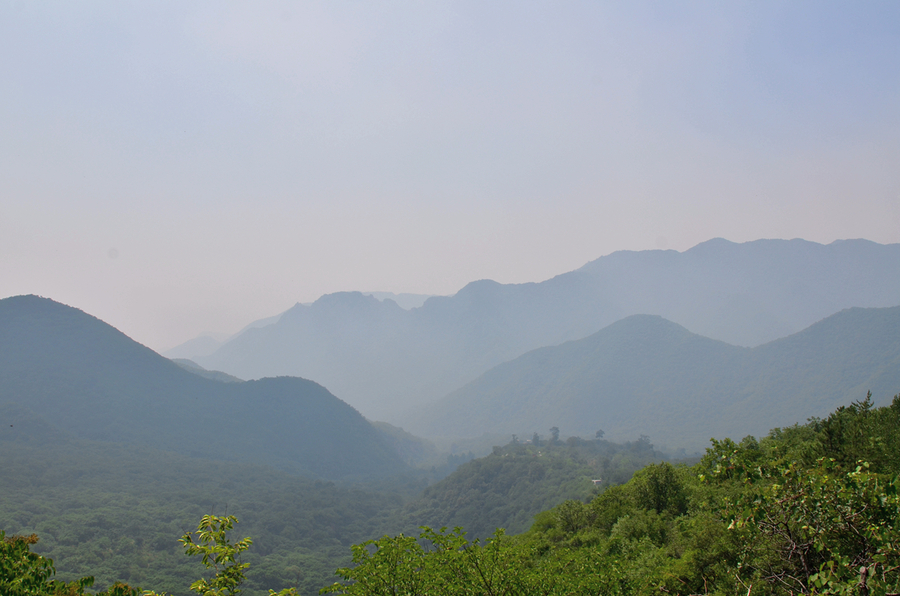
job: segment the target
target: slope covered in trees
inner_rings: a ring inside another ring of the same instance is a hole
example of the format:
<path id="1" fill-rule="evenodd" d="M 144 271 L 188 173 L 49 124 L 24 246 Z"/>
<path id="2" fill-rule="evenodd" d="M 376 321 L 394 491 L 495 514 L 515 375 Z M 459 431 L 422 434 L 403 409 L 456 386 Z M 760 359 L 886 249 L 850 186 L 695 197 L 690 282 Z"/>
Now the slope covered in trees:
<path id="1" fill-rule="evenodd" d="M 70 582 L 87 573 L 97 576 L 97 588 L 109 587 L 116 580 L 177 592 L 192 576 L 191 563 L 182 559 L 176 538 L 203 513 L 235 513 L 243 520 L 242 528 L 255 537 L 255 548 L 245 556 L 254 564 L 246 582 L 251 594 L 264 592 L 262 586 L 300 585 L 303 593 L 316 593 L 337 566 L 348 563 L 350 543 L 383 533 L 414 529 L 417 523 L 437 523 L 447 511 L 459 523 L 479 522 L 445 501 L 454 495 L 431 493 L 423 516 L 401 509 L 432 480 L 459 462 L 440 457 L 427 442 L 381 423 L 373 441 L 371 424 L 315 383 L 290 378 L 221 382 L 196 375 L 140 346 L 104 323 L 72 308 L 33 296 L 0 301 L 0 334 L 10 341 L 0 344 L 0 446 L 4 481 L 0 485 L 0 528 L 10 533 L 41 536 L 33 549 L 56 560 L 60 577 Z M 544 497 L 531 502 L 525 514 L 516 502 L 491 512 L 488 523 L 527 525 L 529 514 L 565 498 L 585 495 L 582 485 L 553 486 L 555 471 L 517 483 L 518 489 Z M 292 476 L 284 471 L 322 478 L 341 478 L 356 484 L 340 486 Z M 401 461 L 428 462 L 427 470 L 411 471 Z M 469 506 L 490 495 L 490 489 L 477 496 L 467 489 Z M 378 458 L 381 448 L 393 454 L 386 464 Z"/>
<path id="2" fill-rule="evenodd" d="M 402 477 L 393 483 L 394 492 L 371 490 L 296 477 L 275 469 L 253 464 L 193 458 L 141 446 L 58 438 L 53 445 L 1 441 L 3 479 L 0 483 L 0 529 L 11 535 L 37 535 L 40 539 L 31 549 L 56 561 L 57 578 L 69 582 L 88 574 L 96 577 L 95 589 L 105 589 L 116 581 L 181 595 L 197 576 L 196 563 L 184 557 L 177 539 L 206 513 L 234 514 L 241 520 L 240 532 L 253 537 L 255 546 L 243 556 L 252 566 L 247 575 L 246 596 L 266 593 L 267 588 L 299 587 L 302 594 L 313 594 L 332 577 L 334 569 L 349 562 L 349 545 L 375 536 L 404 529 L 394 524 L 395 513 L 420 485 L 409 478 L 410 486 L 405 488 Z"/>
<path id="3" fill-rule="evenodd" d="M 367 595 L 388 593 L 464 595 L 475 594 L 596 594 L 630 596 L 658 594 L 758 594 L 775 595 L 816 594 L 885 596 L 900 591 L 900 477 L 900 399 L 897 395 L 890 406 L 874 409 L 869 399 L 838 410 L 824 420 L 814 419 L 805 425 L 774 430 L 763 440 L 715 441 L 700 463 L 690 468 L 666 463 L 648 465 L 626 484 L 609 489 L 589 502 L 568 501 L 538 516 L 532 529 L 513 538 L 499 532 L 486 541 L 470 542 L 462 532 L 425 529 L 418 542 L 404 535 L 373 540 L 354 547 L 354 566 L 338 570 L 346 581 L 332 584 L 329 593 Z"/>
<path id="4" fill-rule="evenodd" d="M 847 395 L 858 395 L 872 389 L 877 404 L 886 402 L 900 384 L 900 307 L 876 309 L 847 309 L 793 335 L 755 348 L 743 348 L 704 338 L 660 317 L 637 315 L 618 322 L 585 339 L 536 350 L 497 367 L 428 408 L 417 421 L 411 416 L 407 427 L 426 436 L 441 433 L 450 436 L 494 431 L 529 435 L 533 430 L 555 425 L 582 436 L 591 436 L 596 428 L 603 428 L 611 439 L 622 440 L 643 434 L 650 436 L 656 444 L 672 449 L 685 448 L 690 452 L 703 449 L 709 438 L 763 433 L 773 426 L 801 421 L 812 415 L 822 416 L 844 402 Z"/>
<path id="5" fill-rule="evenodd" d="M 527 530 L 535 513 L 568 499 L 586 499 L 596 492 L 591 480 L 602 477 L 604 487 L 626 481 L 642 464 L 662 458 L 644 439 L 627 445 L 573 439 L 553 445 L 508 444 L 489 456 L 463 465 L 456 474 L 422 492 L 428 472 L 344 485 L 305 479 L 255 464 L 193 458 L 142 446 L 83 440 L 58 431 L 25 410 L 0 407 L 3 420 L 14 415 L 22 435 L 0 442 L 5 482 L 0 483 L 0 528 L 10 534 L 40 536 L 32 550 L 55 560 L 59 579 L 69 582 L 88 574 L 96 577 L 95 589 L 105 589 L 117 581 L 181 595 L 196 576 L 196 564 L 185 558 L 176 539 L 206 513 L 232 514 L 241 519 L 240 533 L 253 537 L 253 547 L 242 556 L 250 565 L 245 586 L 247 596 L 264 595 L 268 588 L 298 587 L 300 594 L 313 594 L 332 579 L 334 569 L 350 564 L 350 546 L 374 536 L 413 531 L 420 525 L 460 524 L 481 536 L 490 535 L 496 526 Z"/>
<path id="6" fill-rule="evenodd" d="M 651 462 L 661 461 L 666 458 L 645 438 L 623 444 L 612 443 L 601 439 L 585 440 L 574 436 L 563 442 L 552 436 L 546 439 L 524 442 L 515 440 L 502 447 L 495 447 L 492 454 L 461 465 L 446 478 L 426 488 L 421 496 L 405 506 L 402 518 L 405 526 L 465 527 L 472 537 L 488 538 L 498 527 L 515 534 L 530 528 L 536 514 L 568 499 L 586 499 L 604 489 L 626 482 L 636 470 Z"/>
<path id="7" fill-rule="evenodd" d="M 0 301 L 0 404 L 16 404 L 14 411 L 43 419 L 42 423 L 82 438 L 159 447 L 192 456 L 262 463 L 313 476 L 330 479 L 390 475 L 406 469 L 404 463 L 382 434 L 355 410 L 312 381 L 286 377 L 247 382 L 221 382 L 196 375 L 135 342 L 107 324 L 76 309 L 37 296 L 20 296 Z M 12 418 L 0 423 L 0 441 L 13 440 L 25 434 Z"/>
<path id="8" fill-rule="evenodd" d="M 330 585 L 326 592 L 364 595 L 387 594 L 607 594 L 630 596 L 657 594 L 816 594 L 888 596 L 900 589 L 900 478 L 900 399 L 897 395 L 890 406 L 876 409 L 868 398 L 801 426 L 775 429 L 765 438 L 715 441 L 700 463 L 690 467 L 661 463 L 647 465 L 625 484 L 611 487 L 588 501 L 568 500 L 538 515 L 529 531 L 513 537 L 498 529 L 490 538 L 473 541 L 462 529 L 424 529 L 418 540 L 403 534 L 368 540 L 352 547 L 353 564 L 337 570 L 344 581 Z M 52 540 L 71 544 L 69 556 L 79 569 L 76 578 L 107 561 L 115 549 L 141 550 L 141 519 L 134 519 L 133 535 L 95 553 L 65 533 L 71 528 L 64 523 L 42 529 Z M 0 588 L 17 579 L 15 562 L 27 551 L 28 539 L 13 539 L 1 548 Z M 249 542 L 228 540 L 223 533 L 230 519 L 206 516 L 197 531 L 208 528 L 219 552 L 240 552 Z M 165 556 L 119 568 L 116 577 L 136 577 L 135 572 L 177 564 L 173 557 Z M 228 485 L 214 485 L 229 474 L 222 469 L 210 469 L 210 488 L 229 491 Z M 252 580 L 247 570 L 247 583 L 264 579 L 266 587 L 282 588 L 284 577 L 262 575 Z M 239 559 L 233 582 L 244 580 L 244 568 L 262 560 Z M 265 532 L 291 519 L 281 515 L 253 528 Z M 109 512 L 100 512 L 91 531 L 101 532 Z M 287 549 L 304 538 L 292 535 L 276 546 Z M 265 473 L 248 476 L 256 484 L 265 484 Z M 339 499 L 342 491 L 331 486 L 327 499 Z M 202 534 L 197 533 L 198 547 L 187 552 L 204 552 Z M 225 571 L 219 566 L 218 574 L 206 578 L 215 584 Z M 165 462 L 168 469 L 184 465 L 183 460 Z M 66 593 L 82 593 L 77 582 Z M 194 544 L 193 538 L 184 538 L 185 547 Z M 124 470 L 113 470 L 120 482 Z M 358 532 L 349 528 L 344 540 Z M 16 561 L 4 557 L 13 550 Z M 362 520 L 374 513 L 364 510 Z M 252 515 L 253 506 L 241 509 Z"/>
<path id="9" fill-rule="evenodd" d="M 402 463 L 377 469 L 377 490 L 298 478 L 283 469 L 316 474 L 316 467 L 290 451 L 308 449 L 327 466 L 342 466 L 356 448 L 358 414 L 315 384 L 295 378 L 225 383 L 199 377 L 157 356 L 91 317 L 48 300 L 27 297 L 0 301 L 0 334 L 17 342 L 0 344 L 0 444 L 4 477 L 0 485 L 0 528 L 8 534 L 39 535 L 40 542 L 13 538 L 2 547 L 20 560 L 31 549 L 54 558 L 63 581 L 96 574 L 100 590 L 118 580 L 183 595 L 196 576 L 196 566 L 183 558 L 176 539 L 208 512 L 236 514 L 244 521 L 240 531 L 254 537 L 254 548 L 244 553 L 253 568 L 247 573 L 248 595 L 293 585 L 313 594 L 352 553 L 360 567 L 343 567 L 341 575 L 361 580 L 352 586 L 336 585 L 331 590 L 364 593 L 368 582 L 409 582 L 409 593 L 488 593 L 484 582 L 522 593 L 747 593 L 848 593 L 863 579 L 873 596 L 897 592 L 897 472 L 900 465 L 900 397 L 883 409 L 867 401 L 839 410 L 826 419 L 777 430 L 763 440 L 717 441 L 695 469 L 654 463 L 623 487 L 612 486 L 592 500 L 588 480 L 600 476 L 606 483 L 644 463 L 633 452 L 656 459 L 645 438 L 619 449 L 602 441 L 571 440 L 559 445 L 513 443 L 467 466 L 414 501 L 409 499 L 424 487 L 423 476 L 405 475 Z M 840 372 L 872 358 L 871 348 L 888 353 L 895 330 L 883 311 L 850 311 L 864 318 L 833 318 L 813 335 L 821 350 L 801 359 L 790 338 L 775 343 L 784 367 L 768 381 L 782 383 L 793 366 L 800 376 L 815 374 L 814 358 Z M 514 538 L 498 534 L 474 547 L 457 531 L 428 532 L 422 544 L 401 535 L 349 549 L 350 544 L 387 533 L 409 532 L 416 523 L 469 525 L 482 538 L 493 523 L 523 528 L 530 511 L 575 497 L 538 516 L 531 530 Z M 390 429 L 394 443 L 370 443 L 393 453 L 402 444 L 411 458 L 427 455 L 427 447 L 398 429 Z M 829 351 L 834 328 L 854 351 Z M 669 327 L 688 355 L 696 337 Z M 318 425 L 334 431 L 335 436 L 310 444 Z M 340 468 L 344 478 L 361 479 L 366 475 Z M 237 424 L 248 421 L 264 431 L 255 434 Z M 330 419 L 328 413 L 349 411 L 351 417 Z M 0 583 L 11 568 L 2 560 Z M 879 370 L 897 371 L 887 359 Z"/>

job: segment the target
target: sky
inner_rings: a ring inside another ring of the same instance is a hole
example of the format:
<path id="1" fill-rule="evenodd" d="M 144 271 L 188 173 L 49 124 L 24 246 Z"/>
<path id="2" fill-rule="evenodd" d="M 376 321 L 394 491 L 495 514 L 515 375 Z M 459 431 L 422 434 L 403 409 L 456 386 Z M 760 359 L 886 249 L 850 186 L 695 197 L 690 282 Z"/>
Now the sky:
<path id="1" fill-rule="evenodd" d="M 452 295 L 470 281 L 487 278 L 508 284 L 544 280 L 617 250 L 686 249 L 716 236 L 739 242 L 765 238 L 800 238 L 825 243 L 847 238 L 900 243 L 900 2 L 757 1 L 745 2 L 468 1 L 464 2 L 256 1 L 0 1 L 0 297 L 35 293 L 80 308 L 159 352 L 206 332 L 232 333 L 253 321 L 332 292 L 353 290 Z"/>

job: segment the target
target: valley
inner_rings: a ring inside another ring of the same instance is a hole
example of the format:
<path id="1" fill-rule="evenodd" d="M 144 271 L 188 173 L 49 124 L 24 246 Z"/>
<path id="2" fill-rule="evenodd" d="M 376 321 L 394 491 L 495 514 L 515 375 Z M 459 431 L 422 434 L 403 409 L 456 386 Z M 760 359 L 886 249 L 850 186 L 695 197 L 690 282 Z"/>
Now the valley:
<path id="1" fill-rule="evenodd" d="M 372 400 L 412 369 L 434 389 L 398 398 L 388 421 L 373 420 L 316 380 L 284 375 L 259 378 L 208 368 L 209 359 L 166 359 L 86 312 L 36 295 L 0 299 L 0 529 L 8 535 L 38 535 L 32 551 L 53 559 L 59 580 L 73 581 L 89 572 L 96 578 L 93 590 L 106 590 L 117 581 L 181 596 L 198 572 L 176 541 L 205 514 L 237 516 L 236 534 L 253 536 L 243 593 L 254 596 L 275 588 L 314 594 L 334 581 L 334 571 L 365 584 L 349 567 L 354 546 L 374 539 L 387 552 L 398 544 L 390 537 L 418 535 L 420 527 L 464 529 L 466 535 L 436 534 L 429 541 L 460 540 L 501 550 L 521 568 L 551 570 L 586 555 L 581 546 L 593 543 L 601 553 L 625 553 L 626 567 L 611 568 L 606 557 L 578 563 L 597 566 L 633 594 L 644 593 L 630 574 L 639 573 L 677 592 L 660 573 L 673 573 L 696 590 L 696 578 L 670 567 L 672 548 L 698 548 L 700 537 L 683 524 L 710 524 L 726 549 L 722 509 L 706 508 L 718 490 L 696 482 L 697 474 L 710 476 L 716 458 L 765 445 L 762 457 L 814 466 L 813 454 L 845 449 L 834 442 L 837 420 L 878 411 L 878 426 L 865 431 L 882 442 L 852 447 L 886 474 L 895 474 L 893 398 L 900 383 L 900 292 L 887 285 L 863 298 L 842 289 L 859 262 L 834 270 L 835 281 L 821 282 L 836 257 L 817 268 L 808 260 L 823 249 L 874 259 L 862 275 L 889 277 L 895 262 L 870 242 L 823 247 L 794 243 L 742 244 L 743 275 L 799 252 L 821 290 L 808 313 L 793 316 L 789 334 L 760 342 L 744 334 L 745 346 L 697 333 L 659 314 L 630 314 L 606 300 L 572 290 L 587 279 L 584 272 L 521 288 L 477 281 L 452 297 L 434 297 L 409 310 L 359 294 L 333 295 L 245 331 L 218 350 L 270 360 L 272 371 L 304 357 L 348 370 L 345 383 L 368 384 Z M 686 500 L 677 510 L 642 513 L 636 482 L 661 470 L 673 470 Z M 693 249 L 715 266 L 695 275 L 692 283 L 711 296 L 732 295 L 734 281 L 711 291 L 713 273 L 735 264 L 735 246 L 715 242 Z M 617 256 L 585 267 L 610 272 L 618 260 L 665 262 L 673 256 L 663 253 Z M 746 293 L 741 300 L 762 304 L 761 296 L 806 296 L 791 280 L 785 287 Z M 656 308 L 688 317 L 686 305 L 698 298 L 668 287 L 674 303 Z M 628 567 L 653 542 L 658 562 L 640 571 Z M 694 308 L 712 313 L 706 328 L 728 329 L 709 301 Z M 828 304 L 835 308 L 804 328 L 792 328 Z M 433 366 L 440 353 L 447 357 L 448 377 Z M 708 576 L 727 584 L 734 576 L 720 570 Z M 288 334 L 303 329 L 305 348 Z M 695 546 L 672 546 L 676 534 Z M 444 318 L 445 332 L 426 322 Z M 594 310 L 576 327 L 572 317 Z M 628 273 L 636 282 L 645 263 Z M 510 538 L 496 538 L 495 529 L 505 528 Z M 654 310 L 638 300 L 629 308 Z M 414 354 L 400 366 L 397 354 Z M 617 319 L 588 334 L 600 321 Z M 693 261 L 671 267 L 700 267 Z M 760 251 L 770 260 L 751 260 Z"/>

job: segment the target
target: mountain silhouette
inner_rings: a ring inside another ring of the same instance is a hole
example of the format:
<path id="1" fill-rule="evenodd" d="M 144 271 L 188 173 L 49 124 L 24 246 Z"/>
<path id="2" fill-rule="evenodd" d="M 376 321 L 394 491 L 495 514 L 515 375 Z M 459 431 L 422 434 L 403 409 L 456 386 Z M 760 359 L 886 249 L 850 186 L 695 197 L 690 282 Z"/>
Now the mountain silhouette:
<path id="1" fill-rule="evenodd" d="M 399 422 L 409 409 L 440 398 L 500 364 L 537 348 L 584 338 L 625 317 L 637 314 L 659 315 L 702 336 L 749 348 L 795 333 L 836 312 L 849 307 L 886 307 L 900 305 L 900 244 L 882 245 L 864 240 L 843 240 L 824 245 L 802 240 L 761 240 L 739 244 L 716 238 L 687 250 L 620 251 L 593 261 L 578 269 L 539 283 L 503 284 L 488 280 L 473 281 L 451 297 L 431 297 L 420 307 L 405 311 L 395 303 L 354 292 L 327 295 L 310 305 L 296 305 L 266 327 L 248 329 L 208 356 L 196 359 L 200 365 L 248 379 L 289 374 L 317 380 L 370 418 Z"/>
<path id="2" fill-rule="evenodd" d="M 433 436 L 471 436 L 483 433 L 516 433 L 523 437 L 556 426 L 565 434 L 592 437 L 601 428 L 611 440 L 629 440 L 645 434 L 658 445 L 697 451 L 707 446 L 707 439 L 765 434 L 773 426 L 804 422 L 810 416 L 824 416 L 838 406 L 863 398 L 870 389 L 877 402 L 887 403 L 900 389 L 900 307 L 843 310 L 793 335 L 750 349 L 702 337 L 658 316 L 634 315 L 615 323 L 589 337 L 555 346 L 538 349 L 494 368 L 405 421 L 411 431 Z"/>
<path id="3" fill-rule="evenodd" d="M 145 445 L 198 457 L 263 463 L 294 472 L 325 478 L 349 478 L 397 472 L 405 466 L 383 437 L 357 411 L 314 382 L 299 378 L 283 377 L 244 382 L 222 382 L 198 376 L 137 343 L 109 325 L 74 308 L 38 296 L 19 296 L 0 300 L 0 402 L 8 419 L 0 420 L 0 433 L 15 433 L 15 417 L 48 435 L 47 424 L 70 436 L 94 440 Z"/>

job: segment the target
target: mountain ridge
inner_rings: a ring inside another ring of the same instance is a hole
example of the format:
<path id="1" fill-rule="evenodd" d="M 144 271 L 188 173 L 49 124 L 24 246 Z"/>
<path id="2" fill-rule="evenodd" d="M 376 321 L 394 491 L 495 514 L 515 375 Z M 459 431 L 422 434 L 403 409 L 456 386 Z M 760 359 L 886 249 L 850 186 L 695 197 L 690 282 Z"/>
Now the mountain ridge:
<path id="1" fill-rule="evenodd" d="M 87 439 L 158 446 L 190 456 L 264 463 L 293 472 L 328 478 L 349 477 L 403 471 L 406 466 L 377 430 L 351 406 L 338 399 L 319 384 L 302 378 L 284 377 L 230 383 L 204 378 L 159 355 L 91 315 L 45 298 L 24 295 L 0 301 L 0 403 L 16 404 L 69 433 Z"/>
<path id="2" fill-rule="evenodd" d="M 753 348 L 734 346 L 695 334 L 658 316 L 636 315 L 623 319 L 584 339 L 535 350 L 494 368 L 403 422 L 414 432 L 451 437 L 488 432 L 518 433 L 521 437 L 556 425 L 568 434 L 590 436 L 601 427 L 612 440 L 629 440 L 643 433 L 667 448 L 701 449 L 706 438 L 758 434 L 786 421 L 802 422 L 808 415 L 823 415 L 846 401 L 848 394 L 863 397 L 869 389 L 881 401 L 900 391 L 900 306 L 880 309 L 848 308 L 793 335 Z"/>
<path id="3" fill-rule="evenodd" d="M 745 346 L 759 345 L 801 330 L 847 306 L 882 307 L 900 305 L 900 244 L 882 245 L 865 240 L 844 240 L 825 245 L 803 240 L 758 240 L 741 244 L 715 238 L 685 251 L 618 251 L 541 282 L 502 284 L 489 280 L 472 281 L 453 296 L 429 297 L 421 307 L 409 310 L 353 292 L 325 295 L 309 306 L 295 305 L 277 323 L 240 335 L 197 363 L 244 379 L 289 374 L 319 380 L 370 418 L 395 422 L 408 408 L 439 399 L 499 364 L 533 349 L 585 337 L 632 313 L 660 315 L 700 335 Z"/>

